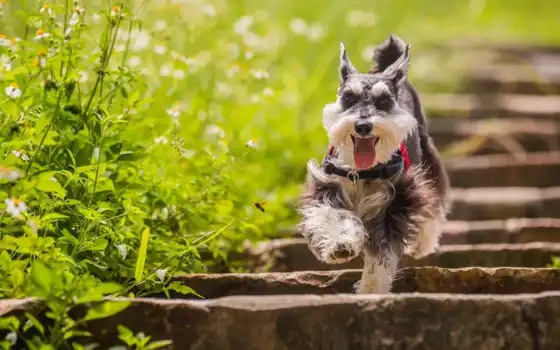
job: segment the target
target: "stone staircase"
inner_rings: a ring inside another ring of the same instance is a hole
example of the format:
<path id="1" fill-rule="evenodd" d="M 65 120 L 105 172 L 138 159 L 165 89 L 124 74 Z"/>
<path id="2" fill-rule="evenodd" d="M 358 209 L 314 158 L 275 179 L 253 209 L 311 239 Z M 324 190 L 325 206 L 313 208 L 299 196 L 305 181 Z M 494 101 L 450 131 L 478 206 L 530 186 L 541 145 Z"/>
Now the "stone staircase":
<path id="1" fill-rule="evenodd" d="M 445 161 L 453 187 L 453 210 L 445 227 L 439 252 L 418 260 L 406 256 L 391 295 L 355 295 L 352 286 L 360 277 L 361 260 L 357 259 L 345 265 L 326 265 L 316 260 L 300 237 L 293 235 L 248 247 L 246 255 L 252 273 L 189 275 L 175 278 L 207 298 L 196 301 L 194 296 L 174 294 L 171 301 L 161 298 L 135 299 L 129 308 L 111 318 L 89 324 L 89 329 L 102 346 L 114 344 L 116 325 L 120 323 L 158 339 L 173 339 L 175 349 L 196 349 L 293 350 L 297 349 L 346 350 L 387 349 L 560 349 L 560 269 L 545 268 L 560 251 L 560 64 L 560 54 L 557 50 L 503 49 L 493 51 L 492 59 L 477 63 L 478 69 L 469 72 L 469 79 L 457 93 L 421 93 L 430 121 L 430 129 L 436 143 L 446 156 Z M 0 314 L 19 313 L 36 305 L 32 300 L 0 300 Z"/>

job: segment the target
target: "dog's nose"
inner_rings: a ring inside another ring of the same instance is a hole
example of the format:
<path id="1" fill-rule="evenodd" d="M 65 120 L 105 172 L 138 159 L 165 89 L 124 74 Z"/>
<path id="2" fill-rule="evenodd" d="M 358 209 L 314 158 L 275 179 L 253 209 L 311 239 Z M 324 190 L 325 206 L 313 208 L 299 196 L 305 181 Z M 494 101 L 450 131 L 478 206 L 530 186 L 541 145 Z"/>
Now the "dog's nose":
<path id="1" fill-rule="evenodd" d="M 367 121 L 358 121 L 355 126 L 355 130 L 358 135 L 363 136 L 369 136 L 372 131 L 373 127 L 372 123 Z"/>

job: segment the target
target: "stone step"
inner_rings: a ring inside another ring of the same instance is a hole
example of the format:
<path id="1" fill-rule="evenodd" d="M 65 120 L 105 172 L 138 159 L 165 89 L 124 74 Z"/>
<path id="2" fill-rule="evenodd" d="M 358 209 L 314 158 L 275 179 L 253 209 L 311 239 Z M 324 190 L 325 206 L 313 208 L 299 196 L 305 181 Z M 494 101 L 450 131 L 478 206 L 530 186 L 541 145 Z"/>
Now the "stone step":
<path id="1" fill-rule="evenodd" d="M 423 94 L 420 92 L 421 101 L 426 112 L 427 117 L 432 119 L 453 117 L 458 118 L 471 118 L 475 119 L 488 118 L 508 118 L 512 119 L 517 118 L 532 118 L 540 120 L 558 120 L 560 116 L 560 96 L 547 96 L 512 94 L 502 94 L 496 95 L 484 94 L 447 94 L 443 93 L 433 94 Z"/>
<path id="2" fill-rule="evenodd" d="M 89 322 L 84 326 L 92 335 L 88 342 L 97 343 L 102 350 L 114 346 L 117 341 L 117 325 L 124 325 L 136 332 L 142 332 L 155 340 L 173 340 L 172 349 L 211 350 L 282 350 L 303 349 L 316 350 L 425 349 L 487 350 L 502 349 L 560 349 L 560 318 L 560 292 L 546 292 L 538 294 L 503 295 L 412 294 L 372 295 L 323 295 L 236 296 L 202 301 L 141 299 L 119 299 L 115 301 L 132 303 L 114 316 Z M 0 302 L 0 315 L 18 315 L 37 306 L 32 300 L 5 300 Z"/>
<path id="3" fill-rule="evenodd" d="M 523 155 L 501 154 L 460 157 L 449 158 L 444 161 L 450 177 L 451 185 L 456 188 L 487 187 L 552 187 L 560 185 L 560 152 L 547 152 L 531 153 Z"/>
<path id="4" fill-rule="evenodd" d="M 453 189 L 451 193 L 452 203 L 452 209 L 448 217 L 451 220 L 463 220 L 467 221 L 472 220 L 502 220 L 512 218 L 551 218 L 560 217 L 560 187 L 541 188 L 535 187 L 484 187 L 477 188 Z"/>
<path id="5" fill-rule="evenodd" d="M 469 221 L 449 221 L 445 223 L 442 235 L 439 241 L 441 245 L 480 244 L 489 243 L 509 243 L 513 244 L 518 243 L 543 242 L 560 242 L 560 219 L 556 218 L 539 218 L 535 219 L 523 218 L 513 218 L 515 219 L 499 220 Z"/>
<path id="6" fill-rule="evenodd" d="M 419 259 L 415 259 L 409 256 L 404 256 L 400 263 L 400 267 L 434 266 L 449 268 L 457 268 L 473 266 L 486 267 L 545 267 L 552 262 L 552 258 L 560 255 L 560 243 L 542 242 L 513 244 L 476 244 L 444 245 L 440 247 L 440 251 Z M 347 263 L 333 265 L 320 262 L 310 251 L 303 238 L 290 238 L 288 239 L 278 239 L 259 243 L 247 249 L 247 266 L 253 272 L 284 272 L 314 270 L 319 271 L 347 269 L 359 269 L 364 265 L 360 257 Z"/>
<path id="7" fill-rule="evenodd" d="M 526 119 L 520 119 L 513 123 L 509 120 L 493 118 L 477 120 L 457 118 L 441 118 L 435 120 L 431 120 L 429 124 L 429 132 L 440 151 L 454 153 L 459 152 L 457 145 L 472 140 L 469 144 L 475 142 L 476 144 L 470 148 L 474 154 L 507 153 L 514 151 L 538 152 L 560 150 L 560 123 L 553 121 Z"/>
<path id="8" fill-rule="evenodd" d="M 548 268 L 487 268 L 473 267 L 457 269 L 450 269 L 434 267 L 415 267 L 403 269 L 399 272 L 392 289 L 392 293 L 413 293 L 494 294 L 508 294 L 537 293 L 548 291 L 560 290 L 560 269 Z M 207 299 L 239 295 L 319 294 L 354 293 L 354 284 L 360 279 L 361 269 L 352 270 L 324 271 L 313 271 L 265 273 L 198 274 L 177 276 L 173 279 L 195 290 L 198 294 Z M 175 293 L 170 295 L 174 298 L 199 298 L 192 294 L 187 295 Z"/>

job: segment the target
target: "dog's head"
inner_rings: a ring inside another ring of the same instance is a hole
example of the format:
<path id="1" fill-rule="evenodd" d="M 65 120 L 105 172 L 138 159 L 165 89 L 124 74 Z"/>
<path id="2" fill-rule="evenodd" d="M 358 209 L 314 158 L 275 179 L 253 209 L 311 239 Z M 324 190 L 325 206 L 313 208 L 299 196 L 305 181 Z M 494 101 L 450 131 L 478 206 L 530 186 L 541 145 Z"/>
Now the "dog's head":
<path id="1" fill-rule="evenodd" d="M 390 160 L 393 153 L 399 145 L 415 128 L 417 123 L 415 118 L 397 104 L 397 85 L 406 79 L 407 71 L 410 55 L 410 45 L 406 45 L 400 38 L 392 35 L 375 51 L 375 59 L 378 66 L 378 70 L 363 74 L 359 73 L 350 61 L 343 43 L 340 44 L 340 85 L 338 90 L 336 102 L 328 104 L 323 111 L 323 124 L 328 133 L 330 142 L 341 154 L 346 164 L 358 169 L 367 169 L 379 163 L 384 163 Z"/>

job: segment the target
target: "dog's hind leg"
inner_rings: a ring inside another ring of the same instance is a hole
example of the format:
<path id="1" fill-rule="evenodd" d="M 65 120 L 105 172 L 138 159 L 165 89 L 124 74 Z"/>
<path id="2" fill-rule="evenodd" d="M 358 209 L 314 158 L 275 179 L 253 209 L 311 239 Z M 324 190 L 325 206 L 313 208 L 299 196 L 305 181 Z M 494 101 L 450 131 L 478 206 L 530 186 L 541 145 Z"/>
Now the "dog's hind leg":
<path id="1" fill-rule="evenodd" d="M 411 256 L 416 259 L 421 258 L 437 251 L 439 247 L 439 242 L 443 227 L 446 220 L 444 210 L 445 209 L 441 208 L 438 215 L 428 221 L 422 226 L 414 240 L 406 249 L 406 254 Z"/>
<path id="2" fill-rule="evenodd" d="M 364 266 L 362 273 L 361 280 L 355 285 L 355 289 L 358 294 L 369 294 L 373 293 L 378 294 L 385 294 L 391 292 L 392 284 L 397 270 L 399 258 L 397 254 L 390 251 L 386 251 L 381 254 L 374 254 L 369 248 L 364 250 L 363 254 Z"/>

